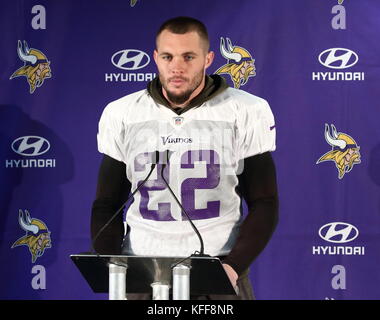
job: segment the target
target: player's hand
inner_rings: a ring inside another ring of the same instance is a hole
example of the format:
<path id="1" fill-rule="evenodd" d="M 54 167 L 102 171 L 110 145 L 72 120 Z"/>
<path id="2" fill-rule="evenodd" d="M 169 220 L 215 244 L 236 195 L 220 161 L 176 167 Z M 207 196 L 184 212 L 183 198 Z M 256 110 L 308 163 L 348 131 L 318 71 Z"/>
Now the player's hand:
<path id="1" fill-rule="evenodd" d="M 230 265 L 226 264 L 222 264 L 226 272 L 231 283 L 235 290 L 237 290 L 237 284 L 238 274 L 236 272 Z"/>

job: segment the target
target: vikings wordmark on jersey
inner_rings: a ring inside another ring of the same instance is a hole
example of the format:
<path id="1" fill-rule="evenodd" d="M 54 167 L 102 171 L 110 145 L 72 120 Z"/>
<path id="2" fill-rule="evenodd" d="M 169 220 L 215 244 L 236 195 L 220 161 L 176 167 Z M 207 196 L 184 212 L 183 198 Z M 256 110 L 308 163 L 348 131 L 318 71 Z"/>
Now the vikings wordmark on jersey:
<path id="1" fill-rule="evenodd" d="M 171 109 L 158 103 L 144 90 L 132 94 L 110 103 L 105 109 L 99 122 L 98 143 L 99 151 L 126 164 L 126 174 L 134 189 L 146 178 L 157 151 L 162 159 L 170 158 L 165 165 L 159 161 L 150 178 L 136 194 L 133 202 L 128 209 L 126 219 L 130 229 L 124 250 L 126 254 L 173 256 L 186 256 L 199 249 L 199 240 L 164 182 L 163 176 L 201 233 L 205 244 L 205 253 L 216 256 L 228 253 L 234 243 L 241 220 L 240 199 L 234 190 L 238 183 L 237 175 L 242 168 L 238 165 L 244 158 L 275 149 L 275 136 L 274 119 L 268 103 L 263 99 L 233 88 L 229 88 L 198 106 L 183 112 L 180 117 Z"/>

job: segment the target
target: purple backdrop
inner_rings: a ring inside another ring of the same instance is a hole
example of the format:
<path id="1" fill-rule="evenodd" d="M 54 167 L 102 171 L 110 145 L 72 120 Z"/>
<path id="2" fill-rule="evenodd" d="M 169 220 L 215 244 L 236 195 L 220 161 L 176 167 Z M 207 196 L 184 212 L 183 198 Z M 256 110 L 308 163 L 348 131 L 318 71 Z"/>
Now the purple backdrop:
<path id="1" fill-rule="evenodd" d="M 326 0 L 277 0 L 216 1 L 138 0 L 136 5 L 126 0 L 101 1 L 70 0 L 62 2 L 18 0 L 0 2 L 0 48 L 0 174 L 1 182 L 0 205 L 0 299 L 107 299 L 106 295 L 93 293 L 70 259 L 68 255 L 90 250 L 89 231 L 91 205 L 94 198 L 98 166 L 102 155 L 97 152 L 96 139 L 98 120 L 107 102 L 145 87 L 147 82 L 155 76 L 156 70 L 152 57 L 156 29 L 165 19 L 180 15 L 189 15 L 204 21 L 209 30 L 212 49 L 217 56 L 208 73 L 213 73 L 228 62 L 220 52 L 221 38 L 230 40 L 232 49 L 242 48 L 255 67 L 255 72 L 240 89 L 262 97 L 269 101 L 276 119 L 277 135 L 277 149 L 273 155 L 277 165 L 280 200 L 280 222 L 271 242 L 252 266 L 251 277 L 257 299 L 379 299 L 380 227 L 380 160 L 380 128 L 378 124 L 379 111 L 380 57 L 380 3 L 373 0 L 350 1 Z M 38 225 L 38 233 L 22 230 L 22 226 Z M 329 151 L 332 159 L 317 164 L 318 159 Z M 46 78 L 33 88 L 29 83 L 42 75 Z M 232 87 L 234 83 L 229 74 L 223 74 Z M 39 235 L 49 236 L 51 245 Z M 339 177 L 338 165 L 343 169 Z"/>

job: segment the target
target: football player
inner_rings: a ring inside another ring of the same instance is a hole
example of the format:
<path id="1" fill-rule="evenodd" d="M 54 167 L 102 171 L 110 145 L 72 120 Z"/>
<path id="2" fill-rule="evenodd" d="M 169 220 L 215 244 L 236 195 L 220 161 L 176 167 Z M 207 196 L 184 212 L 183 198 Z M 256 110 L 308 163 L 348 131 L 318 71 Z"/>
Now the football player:
<path id="1" fill-rule="evenodd" d="M 278 218 L 278 201 L 275 166 L 270 153 L 275 150 L 275 124 L 273 115 L 267 102 L 263 99 L 243 91 L 229 87 L 220 75 L 206 75 L 206 70 L 213 62 L 214 54 L 209 48 L 209 40 L 206 28 L 202 22 L 188 17 L 176 17 L 165 22 L 157 32 L 154 56 L 159 76 L 148 84 L 147 89 L 130 94 L 108 104 L 104 110 L 99 123 L 98 148 L 104 155 L 100 168 L 96 196 L 92 209 L 91 230 L 93 239 L 124 202 L 129 193 L 141 185 L 126 213 L 128 230 L 124 230 L 123 215 L 119 214 L 96 239 L 94 247 L 98 253 L 155 256 L 187 257 L 199 249 L 199 240 L 187 217 L 170 192 L 169 187 L 176 196 L 201 235 L 204 243 L 204 253 L 221 259 L 231 283 L 239 288 L 239 296 L 217 296 L 216 299 L 254 299 L 253 293 L 249 279 L 249 266 L 266 246 L 277 224 Z M 243 219 L 242 210 L 242 198 L 247 202 L 248 214 Z M 154 162 L 157 164 L 148 179 L 144 182 Z"/>

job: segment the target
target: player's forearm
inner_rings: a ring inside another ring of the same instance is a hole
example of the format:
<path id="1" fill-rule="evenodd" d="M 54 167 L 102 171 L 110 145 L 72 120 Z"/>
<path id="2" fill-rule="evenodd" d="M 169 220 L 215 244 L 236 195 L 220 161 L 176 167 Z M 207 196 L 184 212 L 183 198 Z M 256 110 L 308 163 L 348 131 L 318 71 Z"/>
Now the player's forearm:
<path id="1" fill-rule="evenodd" d="M 123 217 L 120 213 L 99 235 L 94 244 L 94 248 L 98 254 L 120 254 L 124 235 L 124 230 Z M 93 242 L 94 238 L 104 226 L 108 223 L 111 218 L 119 208 L 115 204 L 112 200 L 102 199 L 98 199 L 94 201 L 92 208 L 91 223 L 91 238 Z"/>
<path id="2" fill-rule="evenodd" d="M 262 199 L 255 204 L 251 209 L 241 226 L 239 234 L 234 246 L 227 257 L 223 262 L 229 264 L 239 275 L 250 266 L 250 265 L 259 255 L 263 250 L 269 241 L 277 225 L 278 219 L 278 200 L 276 196 L 270 198 Z"/>
<path id="3" fill-rule="evenodd" d="M 121 211 L 104 230 L 100 232 L 101 229 L 105 226 L 124 203 L 130 191 L 131 185 L 125 175 L 126 169 L 125 164 L 110 157 L 105 155 L 101 163 L 98 177 L 96 197 L 92 207 L 91 224 L 91 236 L 92 240 L 100 233 L 95 242 L 94 247 L 98 253 L 107 254 L 120 254 L 124 235 L 124 230 L 123 215 Z"/>
<path id="4" fill-rule="evenodd" d="M 277 224 L 278 218 L 278 196 L 275 165 L 269 151 L 265 153 L 260 154 L 244 159 L 244 169 L 240 176 L 238 176 L 239 182 L 239 191 L 246 202 L 248 207 L 248 214 L 240 227 L 239 235 L 225 262 L 231 265 L 239 275 L 246 270 L 262 251 L 268 243 Z"/>

